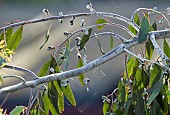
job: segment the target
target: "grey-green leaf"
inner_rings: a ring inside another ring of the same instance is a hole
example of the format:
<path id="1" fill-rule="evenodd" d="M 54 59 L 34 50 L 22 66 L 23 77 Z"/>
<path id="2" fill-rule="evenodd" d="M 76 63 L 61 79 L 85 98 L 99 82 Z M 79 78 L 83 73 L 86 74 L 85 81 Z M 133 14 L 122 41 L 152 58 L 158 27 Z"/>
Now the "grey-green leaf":
<path id="1" fill-rule="evenodd" d="M 83 81 L 85 77 L 85 74 L 82 74 L 78 76 L 79 80 L 81 85 L 84 86 L 85 85 Z M 84 64 L 82 59 L 81 56 L 78 60 L 78 63 L 77 68 L 79 68 L 83 66 L 84 66 Z"/>
<path id="2" fill-rule="evenodd" d="M 112 35 L 110 38 L 110 49 L 112 49 L 114 45 L 114 37 Z"/>
<path id="3" fill-rule="evenodd" d="M 154 47 L 151 41 L 148 41 L 146 44 L 146 57 L 147 59 L 151 59 L 154 51 Z"/>
<path id="4" fill-rule="evenodd" d="M 26 106 L 16 106 L 10 113 L 9 115 L 19 115 L 24 111 L 25 107 Z"/>
<path id="5" fill-rule="evenodd" d="M 100 24 L 107 23 L 107 20 L 103 19 L 98 19 L 96 22 L 96 24 Z M 104 25 L 96 27 L 99 29 L 97 30 L 102 30 L 105 26 Z"/>
<path id="6" fill-rule="evenodd" d="M 82 50 L 89 39 L 92 31 L 92 29 L 91 27 L 88 31 L 88 35 L 86 35 L 84 34 L 80 42 L 80 50 Z"/>
<path id="7" fill-rule="evenodd" d="M 66 71 L 68 67 L 69 63 L 70 49 L 70 41 L 69 39 L 66 43 L 66 47 L 65 56 L 65 61 L 64 70 Z"/>
<path id="8" fill-rule="evenodd" d="M 8 38 L 7 43 L 7 48 L 9 48 L 11 50 L 15 50 L 18 46 L 21 40 L 23 32 L 23 26 L 22 26 L 17 29 L 19 30 L 15 30 L 17 31 L 13 34 L 12 34 L 10 38 Z"/>
<path id="9" fill-rule="evenodd" d="M 147 38 L 147 34 L 148 36 L 150 26 L 148 18 L 145 16 L 142 18 L 141 25 L 141 26 L 139 30 L 138 41 L 139 43 L 143 43 Z"/>
<path id="10" fill-rule="evenodd" d="M 139 16 L 137 12 L 134 16 L 134 21 L 139 27 L 140 23 Z M 128 28 L 135 36 L 137 34 L 137 30 L 132 26 L 130 24 Z"/>

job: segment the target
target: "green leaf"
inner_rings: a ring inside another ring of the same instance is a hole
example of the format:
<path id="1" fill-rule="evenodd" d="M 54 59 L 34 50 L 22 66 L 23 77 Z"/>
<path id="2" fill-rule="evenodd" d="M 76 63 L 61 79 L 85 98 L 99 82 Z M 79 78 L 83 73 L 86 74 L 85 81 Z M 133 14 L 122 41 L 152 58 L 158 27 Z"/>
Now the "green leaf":
<path id="1" fill-rule="evenodd" d="M 97 41 L 99 46 L 99 48 L 102 54 L 104 55 L 105 53 L 102 48 L 101 44 L 97 36 L 96 37 Z M 95 32 L 95 34 L 96 34 L 96 33 Z"/>
<path id="2" fill-rule="evenodd" d="M 39 49 L 40 50 L 43 48 L 48 41 L 49 39 L 50 31 L 53 23 L 50 24 L 52 25 L 50 25 L 46 34 L 44 43 L 43 44 Z"/>
<path id="3" fill-rule="evenodd" d="M 110 49 L 112 49 L 114 45 L 114 37 L 112 35 L 110 38 Z"/>
<path id="4" fill-rule="evenodd" d="M 155 21 L 152 25 L 153 31 L 157 31 L 157 25 Z"/>
<path id="5" fill-rule="evenodd" d="M 48 71 L 49 71 L 50 65 L 51 60 L 48 60 L 42 67 L 39 72 L 38 75 L 39 77 L 43 77 L 43 76 L 47 75 Z"/>
<path id="6" fill-rule="evenodd" d="M 18 46 L 21 40 L 23 32 L 23 26 L 22 26 L 20 27 L 19 27 L 17 31 L 13 34 L 12 35 L 10 38 L 10 39 L 7 40 L 7 48 L 11 50 L 15 50 Z"/>
<path id="7" fill-rule="evenodd" d="M 138 41 L 140 43 L 144 42 L 147 38 L 147 36 L 149 32 L 149 28 L 150 26 L 148 18 L 145 16 L 144 16 L 141 22 L 141 26 L 139 30 Z"/>
<path id="8" fill-rule="evenodd" d="M 125 85 L 122 80 L 119 80 L 118 89 L 118 99 L 120 103 L 120 107 L 121 105 L 123 107 L 125 102 L 125 98 L 126 92 Z"/>
<path id="9" fill-rule="evenodd" d="M 45 93 L 44 92 L 43 98 L 44 106 L 45 104 L 47 108 L 47 105 L 49 109 L 53 115 L 58 115 L 58 113 L 57 113 L 55 108 L 54 107 L 47 94 Z M 47 113 L 47 115 L 48 115 L 48 114 Z"/>
<path id="10" fill-rule="evenodd" d="M 64 70 L 66 71 L 68 67 L 69 63 L 69 59 L 70 51 L 70 41 L 69 39 L 66 43 L 66 47 L 65 56 L 65 61 Z"/>
<path id="11" fill-rule="evenodd" d="M 168 104 L 170 104 L 170 90 L 168 90 Z"/>
<path id="12" fill-rule="evenodd" d="M 142 80 L 143 84 L 145 88 L 148 86 L 149 82 L 149 77 L 145 71 L 145 70 L 142 69 L 142 74 L 141 72 Z"/>
<path id="13" fill-rule="evenodd" d="M 169 57 L 167 58 L 170 58 L 170 49 L 169 45 L 165 39 L 164 40 L 163 49 L 165 54 Z"/>
<path id="14" fill-rule="evenodd" d="M 6 42 L 8 43 L 10 39 L 12 34 L 13 28 L 8 28 L 6 31 Z"/>
<path id="15" fill-rule="evenodd" d="M 151 90 L 152 90 L 152 91 L 151 95 L 148 99 L 147 105 L 149 106 L 153 101 L 159 93 L 163 86 L 162 78 L 160 78 L 160 80 L 153 86 Z"/>
<path id="16" fill-rule="evenodd" d="M 19 115 L 24 111 L 25 107 L 26 106 L 16 106 L 10 113 L 9 115 Z"/>
<path id="17" fill-rule="evenodd" d="M 89 39 L 92 31 L 92 29 L 91 27 L 88 31 L 88 35 L 86 35 L 84 34 L 80 42 L 80 50 L 82 50 Z"/>
<path id="18" fill-rule="evenodd" d="M 3 78 L 0 74 L 0 86 L 3 81 Z"/>
<path id="19" fill-rule="evenodd" d="M 64 110 L 64 95 L 59 95 L 58 93 L 58 107 L 59 113 L 62 113 Z"/>
<path id="20" fill-rule="evenodd" d="M 76 106 L 76 102 L 74 96 L 74 95 L 69 84 L 65 87 L 66 86 L 63 86 L 61 87 L 64 94 L 69 101 L 73 106 Z"/>
<path id="21" fill-rule="evenodd" d="M 54 81 L 52 82 L 55 87 L 56 91 L 57 89 L 58 94 L 62 96 L 63 94 L 63 93 L 58 83 L 58 81 Z"/>
<path id="22" fill-rule="evenodd" d="M 154 47 L 151 41 L 148 41 L 146 44 L 146 57 L 147 59 L 151 59 L 154 51 Z"/>
<path id="23" fill-rule="evenodd" d="M 142 99 L 142 95 L 143 91 L 142 90 L 138 90 L 133 93 L 133 97 L 134 107 L 136 115 L 145 115 L 144 102 L 143 97 Z"/>
<path id="24" fill-rule="evenodd" d="M 134 16 L 134 21 L 139 27 L 140 23 L 139 16 L 137 12 Z M 133 26 L 129 25 L 128 29 L 135 35 L 137 35 L 137 31 Z"/>
<path id="25" fill-rule="evenodd" d="M 85 85 L 83 81 L 85 77 L 85 74 L 82 74 L 78 76 L 79 80 L 81 85 L 84 86 Z M 83 66 L 84 66 L 84 64 L 82 58 L 80 58 L 82 57 L 78 58 L 78 63 L 77 68 L 79 68 Z"/>
<path id="26" fill-rule="evenodd" d="M 142 82 L 142 77 L 144 77 L 140 75 L 142 75 L 142 69 L 140 69 L 138 68 L 136 72 L 135 79 L 134 77 L 133 89 L 134 91 L 138 89 L 139 85 L 140 87 Z"/>
<path id="27" fill-rule="evenodd" d="M 96 24 L 100 24 L 107 23 L 107 20 L 103 19 L 97 19 Z M 106 26 L 102 25 L 104 26 L 100 26 L 96 27 L 99 29 L 97 30 L 101 30 Z"/>
<path id="28" fill-rule="evenodd" d="M 42 115 L 40 112 L 40 110 L 31 110 L 30 113 L 30 115 Z"/>
<path id="29" fill-rule="evenodd" d="M 133 101 L 131 96 L 130 98 L 128 98 L 125 109 L 125 115 L 128 115 L 130 107 L 131 106 Z"/>
<path id="30" fill-rule="evenodd" d="M 103 115 L 108 115 L 110 110 L 110 105 L 105 101 L 103 105 Z"/>

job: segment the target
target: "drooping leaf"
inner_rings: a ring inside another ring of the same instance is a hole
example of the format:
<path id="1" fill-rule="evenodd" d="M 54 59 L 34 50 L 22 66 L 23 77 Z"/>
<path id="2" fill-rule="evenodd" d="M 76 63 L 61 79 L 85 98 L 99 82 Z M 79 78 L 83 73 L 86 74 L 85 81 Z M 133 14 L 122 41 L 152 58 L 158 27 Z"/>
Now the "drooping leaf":
<path id="1" fill-rule="evenodd" d="M 86 35 L 84 34 L 80 42 L 80 50 L 82 50 L 89 39 L 92 31 L 92 29 L 91 27 L 88 31 L 88 35 Z"/>
<path id="2" fill-rule="evenodd" d="M 38 49 L 41 50 L 43 48 L 48 41 L 50 36 L 50 31 L 53 23 L 51 23 L 51 25 L 49 27 L 45 37 L 45 41 L 44 41 L 43 45 L 40 45 L 42 46 Z"/>
<path id="3" fill-rule="evenodd" d="M 150 26 L 148 18 L 144 16 L 142 19 L 141 24 L 141 26 L 139 30 L 138 39 L 139 44 L 140 43 L 144 42 L 147 38 L 147 34 L 148 36 Z"/>
<path id="4" fill-rule="evenodd" d="M 145 71 L 145 70 L 142 69 L 142 74 L 141 72 L 142 80 L 144 87 L 147 87 L 149 83 L 149 77 Z"/>
<path id="5" fill-rule="evenodd" d="M 148 41 L 146 44 L 146 57 L 147 59 L 151 59 L 154 51 L 154 47 L 151 41 Z"/>
<path id="6" fill-rule="evenodd" d="M 85 74 L 82 74 L 78 76 L 79 80 L 81 85 L 84 86 L 85 85 L 83 81 L 85 77 Z M 78 58 L 78 63 L 77 68 L 79 68 L 83 66 L 84 66 L 84 64 L 82 58 L 80 58 L 82 57 Z"/>
<path id="7" fill-rule="evenodd" d="M 107 23 L 107 20 L 103 19 L 97 19 L 96 24 L 100 24 Z M 102 30 L 105 26 L 104 25 L 96 27 L 99 29 L 97 30 Z"/>
<path id="8" fill-rule="evenodd" d="M 52 83 L 53 83 L 58 93 L 58 94 L 62 96 L 63 94 L 63 93 L 57 81 L 53 81 Z"/>
<path id="9" fill-rule="evenodd" d="M 114 45 L 114 37 L 112 35 L 110 38 L 110 49 L 112 49 Z"/>
<path id="10" fill-rule="evenodd" d="M 139 86 L 141 89 L 142 77 L 144 77 L 140 75 L 142 75 L 142 69 L 140 69 L 138 68 L 136 72 L 136 74 L 134 80 L 135 82 L 133 84 L 133 88 L 134 92 L 136 89 L 137 91 Z"/>
<path id="11" fill-rule="evenodd" d="M 11 50 L 15 50 L 18 46 L 21 40 L 23 32 L 23 26 L 22 26 L 17 29 L 19 30 L 15 30 L 17 31 L 11 35 L 11 36 L 7 41 L 7 48 Z"/>
<path id="12" fill-rule="evenodd" d="M 125 85 L 122 80 L 119 80 L 118 88 L 118 92 L 119 96 L 118 94 L 118 99 L 120 103 L 120 107 L 121 105 L 123 108 L 125 101 L 125 97 L 126 93 L 125 90 L 126 92 Z"/>
<path id="13" fill-rule="evenodd" d="M 43 98 L 44 106 L 45 104 L 47 108 L 48 105 L 48 108 L 51 112 L 53 115 L 59 115 L 56 111 L 56 110 L 53 105 L 48 96 L 46 93 L 44 93 Z"/>
<path id="14" fill-rule="evenodd" d="M 66 71 L 68 67 L 69 63 L 69 59 L 70 51 L 70 41 L 69 39 L 66 43 L 66 47 L 65 56 L 65 61 L 64 70 Z"/>
<path id="15" fill-rule="evenodd" d="M 42 115 L 40 112 L 40 110 L 31 110 L 30 113 L 30 115 Z M 44 115 L 45 115 L 45 114 L 44 113 Z"/>
<path id="16" fill-rule="evenodd" d="M 10 113 L 9 115 L 19 115 L 24 111 L 25 107 L 26 106 L 16 106 Z"/>
<path id="17" fill-rule="evenodd" d="M 167 58 L 170 58 L 170 49 L 169 45 L 165 39 L 164 40 L 163 49 L 165 54 L 169 57 Z"/>
<path id="18" fill-rule="evenodd" d="M 155 21 L 152 25 L 153 31 L 157 31 L 157 25 Z"/>
<path id="19" fill-rule="evenodd" d="M 142 97 L 142 92 L 144 91 L 140 90 L 136 90 L 133 94 L 133 102 L 135 103 L 134 106 L 135 111 L 136 115 L 145 115 L 144 102 L 143 98 Z"/>
<path id="20" fill-rule="evenodd" d="M 51 60 L 48 60 L 42 67 L 39 72 L 38 75 L 39 77 L 43 77 L 43 76 L 47 75 L 48 71 L 49 71 L 50 65 Z"/>
<path id="21" fill-rule="evenodd" d="M 128 115 L 130 106 L 131 106 L 133 101 L 131 96 L 130 98 L 128 98 L 125 109 L 125 115 Z"/>
<path id="22" fill-rule="evenodd" d="M 139 27 L 140 23 L 139 16 L 137 12 L 134 16 L 134 21 Z M 133 26 L 129 25 L 128 28 L 134 35 L 137 35 L 137 31 Z"/>
<path id="23" fill-rule="evenodd" d="M 61 87 L 64 94 L 69 101 L 73 106 L 76 106 L 76 102 L 74 96 L 74 95 L 69 84 L 67 86 L 63 86 Z"/>
<path id="24" fill-rule="evenodd" d="M 108 102 L 105 101 L 103 105 L 103 115 L 108 115 L 110 110 L 110 104 L 109 106 Z"/>
<path id="25" fill-rule="evenodd" d="M 147 105 L 149 106 L 153 101 L 159 93 L 163 86 L 163 83 L 161 77 L 160 80 L 152 87 L 151 91 L 152 91 L 151 95 L 148 99 Z"/>
<path id="26" fill-rule="evenodd" d="M 64 110 L 64 95 L 62 95 L 58 94 L 58 107 L 59 113 L 62 113 Z"/>
<path id="27" fill-rule="evenodd" d="M 10 39 L 12 34 L 13 28 L 8 28 L 6 31 L 6 42 L 8 43 Z"/>

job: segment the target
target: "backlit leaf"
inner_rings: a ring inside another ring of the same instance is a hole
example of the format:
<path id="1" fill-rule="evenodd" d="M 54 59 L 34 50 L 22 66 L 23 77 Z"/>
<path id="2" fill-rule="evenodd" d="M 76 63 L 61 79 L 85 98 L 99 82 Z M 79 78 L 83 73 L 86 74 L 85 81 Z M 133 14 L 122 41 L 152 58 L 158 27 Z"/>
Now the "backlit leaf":
<path id="1" fill-rule="evenodd" d="M 134 21 L 139 27 L 140 23 L 139 16 L 137 12 L 134 16 Z M 137 30 L 132 26 L 130 24 L 128 28 L 135 36 L 137 34 Z"/>
<path id="2" fill-rule="evenodd" d="M 23 32 L 23 26 L 22 26 L 17 29 L 19 30 L 15 30 L 17 31 L 11 35 L 11 36 L 7 41 L 7 48 L 11 50 L 15 50 L 18 46 L 21 40 Z"/>
<path id="3" fill-rule="evenodd" d="M 65 61 L 64 70 L 66 71 L 68 67 L 69 63 L 69 59 L 70 51 L 70 41 L 69 39 L 66 43 L 66 47 L 65 56 Z"/>
<path id="4" fill-rule="evenodd" d="M 38 75 L 39 77 L 43 77 L 43 76 L 47 75 L 48 71 L 49 71 L 50 65 L 51 60 L 48 60 L 42 67 L 39 72 Z"/>
<path id="5" fill-rule="evenodd" d="M 78 76 L 79 80 L 81 85 L 84 86 L 85 85 L 83 81 L 85 77 L 85 74 L 82 74 Z M 78 63 L 77 68 L 79 68 L 83 66 L 84 66 L 84 64 L 82 59 L 81 56 L 78 60 Z"/>
<path id="6" fill-rule="evenodd" d="M 76 102 L 74 96 L 74 95 L 69 84 L 67 86 L 63 86 L 61 87 L 64 94 L 69 101 L 73 106 L 76 106 Z"/>
<path id="7" fill-rule="evenodd" d="M 103 115 L 108 115 L 110 110 L 110 105 L 105 101 L 103 105 Z"/>
<path id="8" fill-rule="evenodd" d="M 146 44 L 146 57 L 147 59 L 151 59 L 154 51 L 154 47 L 151 41 L 148 41 Z"/>
<path id="9" fill-rule="evenodd" d="M 6 42 L 8 43 L 10 39 L 12 34 L 13 28 L 8 28 L 6 31 Z"/>
<path id="10" fill-rule="evenodd" d="M 150 25 L 147 17 L 144 16 L 142 19 L 141 24 L 141 26 L 139 30 L 138 41 L 140 43 L 144 42 L 147 38 L 148 32 L 149 34 L 149 29 Z"/>
<path id="11" fill-rule="evenodd" d="M 169 45 L 165 39 L 164 40 L 163 49 L 165 54 L 169 57 L 167 58 L 170 58 L 170 49 Z"/>
<path id="12" fill-rule="evenodd" d="M 96 24 L 100 24 L 107 23 L 107 20 L 103 19 L 98 19 L 96 22 Z M 96 27 L 99 29 L 97 30 L 102 30 L 105 26 L 104 25 Z"/>
<path id="13" fill-rule="evenodd" d="M 91 27 L 88 31 L 88 35 L 86 35 L 84 34 L 80 42 L 80 50 L 82 50 L 89 39 L 92 31 L 92 29 Z"/>
<path id="14" fill-rule="evenodd" d="M 62 96 L 63 94 L 63 93 L 57 81 L 53 81 L 52 83 L 53 83 L 58 93 L 58 94 Z"/>
<path id="15" fill-rule="evenodd" d="M 58 93 L 58 107 L 59 113 L 62 113 L 64 110 L 64 95 L 59 95 Z"/>
<path id="16" fill-rule="evenodd" d="M 9 115 L 19 115 L 24 111 L 25 107 L 26 106 L 16 106 L 10 113 Z"/>
<path id="17" fill-rule="evenodd" d="M 49 109 L 53 115 L 58 115 L 58 113 L 57 113 L 55 108 L 54 107 L 47 94 L 45 93 L 44 92 L 43 99 L 44 105 L 48 106 Z"/>
<path id="18" fill-rule="evenodd" d="M 0 74 L 0 86 L 3 81 L 3 78 Z"/>

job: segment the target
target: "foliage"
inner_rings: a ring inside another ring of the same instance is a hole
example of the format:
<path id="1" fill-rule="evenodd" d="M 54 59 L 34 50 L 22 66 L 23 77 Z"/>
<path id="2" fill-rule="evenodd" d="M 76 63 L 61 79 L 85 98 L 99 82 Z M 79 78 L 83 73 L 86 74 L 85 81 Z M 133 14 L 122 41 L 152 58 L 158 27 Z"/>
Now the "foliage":
<path id="1" fill-rule="evenodd" d="M 38 74 L 37 80 L 48 75 L 54 75 L 54 79 L 56 74 L 62 74 L 63 71 L 68 71 L 70 55 L 74 49 L 77 53 L 77 69 L 81 69 L 81 68 L 86 66 L 87 62 L 86 56 L 83 51 L 87 51 L 85 47 L 92 37 L 96 37 L 99 45 L 100 50 L 104 56 L 98 59 L 104 58 L 103 57 L 108 55 L 103 52 L 101 44 L 97 36 L 104 33 L 101 33 L 93 35 L 92 28 L 97 27 L 98 31 L 103 30 L 107 25 L 114 26 L 121 28 L 127 31 L 127 32 L 131 31 L 131 37 L 136 36 L 133 38 L 138 38 L 138 44 L 142 44 L 142 49 L 139 56 L 132 53 L 128 53 L 133 56 L 129 56 L 125 55 L 125 69 L 118 83 L 118 87 L 110 94 L 102 97 L 103 101 L 103 114 L 106 115 L 111 114 L 124 115 L 150 115 L 161 114 L 168 115 L 169 113 L 170 100 L 169 81 L 169 73 L 167 68 L 169 68 L 169 61 L 168 59 L 164 61 L 165 57 L 170 58 L 170 48 L 168 43 L 164 38 L 163 47 L 163 52 L 165 55 L 159 57 L 163 58 L 160 62 L 158 58 L 153 64 L 152 62 L 154 50 L 155 49 L 152 41 L 148 39 L 150 37 L 149 32 L 153 31 L 157 31 L 157 23 L 155 22 L 151 24 L 149 12 L 142 12 L 141 20 L 138 13 L 139 12 L 134 12 L 134 16 L 133 20 L 129 21 L 129 28 L 119 25 L 114 25 L 111 21 L 106 19 L 100 18 L 96 20 L 96 25 L 86 27 L 82 29 L 83 35 L 82 37 L 77 37 L 75 46 L 72 49 L 70 37 L 76 33 L 66 32 L 63 34 L 68 38 L 58 47 L 48 47 L 48 49 L 51 53 L 50 54 L 50 59 L 43 65 Z M 72 106 L 76 106 L 76 101 L 70 85 L 68 79 L 64 78 L 55 79 L 45 84 L 41 84 L 38 89 L 37 93 L 34 99 L 28 107 L 22 106 L 16 106 L 10 113 L 10 115 L 23 114 L 27 113 L 31 115 L 45 115 L 49 114 L 58 115 L 63 113 L 64 109 L 64 102 L 66 98 Z M 13 33 L 13 27 L 5 29 L 1 32 L 0 39 L 0 65 L 2 69 L 6 64 L 10 62 L 13 53 L 17 48 L 21 42 L 23 31 L 23 25 L 22 25 Z M 86 77 L 85 72 L 78 74 L 80 85 L 84 87 L 89 81 L 89 78 Z M 114 37 L 121 39 L 120 35 L 111 33 L 110 38 L 110 49 L 114 52 Z M 51 24 L 46 34 L 44 42 L 39 49 L 42 49 L 48 41 L 50 34 Z M 90 2 L 86 8 L 95 13 Z M 73 14 L 70 24 L 74 25 L 75 16 Z M 7 110 L 0 109 L 0 114 L 5 114 Z M 139 25 L 139 30 L 134 28 L 133 24 Z M 0 76 L 0 83 L 3 82 L 3 76 Z M 166 64 L 163 67 L 162 64 Z M 46 14 L 50 15 L 49 12 Z M 30 96 L 31 101 L 32 96 Z"/>

